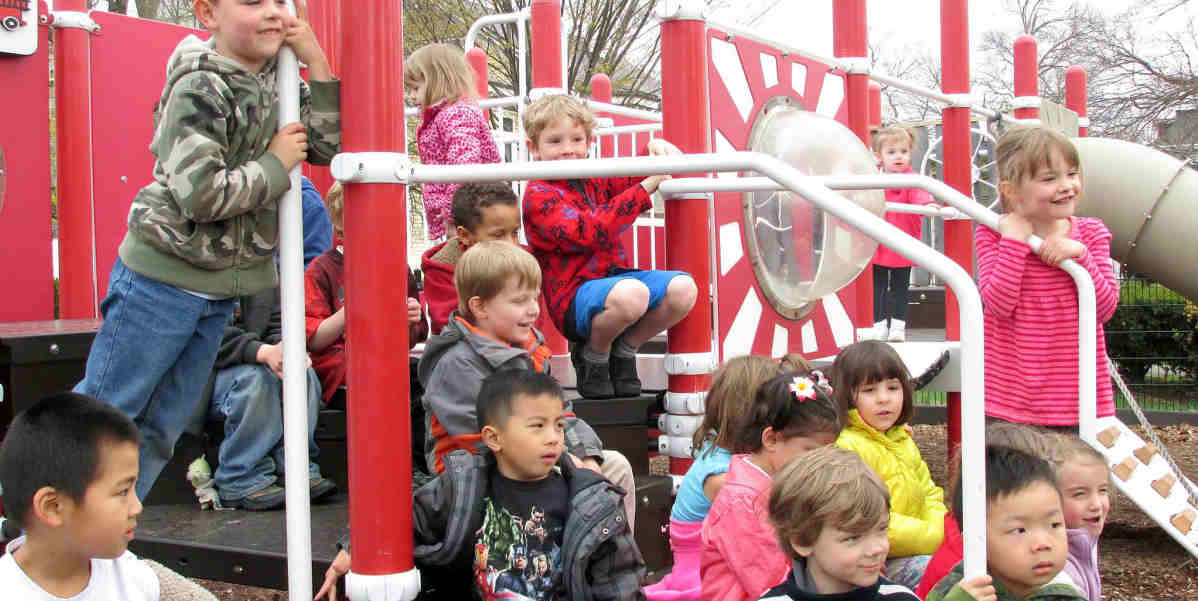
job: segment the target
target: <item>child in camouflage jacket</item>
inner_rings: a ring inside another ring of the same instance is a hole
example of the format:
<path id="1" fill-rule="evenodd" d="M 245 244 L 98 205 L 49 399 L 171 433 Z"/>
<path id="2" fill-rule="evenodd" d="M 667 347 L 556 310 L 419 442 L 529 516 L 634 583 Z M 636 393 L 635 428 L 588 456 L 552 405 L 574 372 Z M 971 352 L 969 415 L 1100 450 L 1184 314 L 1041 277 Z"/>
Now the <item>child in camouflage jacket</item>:
<path id="1" fill-rule="evenodd" d="M 168 61 L 166 83 L 156 110 L 156 129 L 150 148 L 156 158 L 152 182 L 137 194 L 130 209 L 127 232 L 110 275 L 107 294 L 100 307 L 104 320 L 89 354 L 85 376 L 74 390 L 105 400 L 135 420 L 142 434 L 137 497 L 144 498 L 172 453 L 176 441 L 199 404 L 236 297 L 255 293 L 278 285 L 274 258 L 278 240 L 278 201 L 290 186 L 289 171 L 304 160 L 327 165 L 340 146 L 339 84 L 305 19 L 304 9 L 294 18 L 277 2 L 250 4 L 225 0 L 195 0 L 196 17 L 213 35 L 207 42 L 190 35 L 181 41 Z M 276 55 L 285 43 L 307 67 L 312 84 L 301 86 L 301 122 L 278 126 Z"/>

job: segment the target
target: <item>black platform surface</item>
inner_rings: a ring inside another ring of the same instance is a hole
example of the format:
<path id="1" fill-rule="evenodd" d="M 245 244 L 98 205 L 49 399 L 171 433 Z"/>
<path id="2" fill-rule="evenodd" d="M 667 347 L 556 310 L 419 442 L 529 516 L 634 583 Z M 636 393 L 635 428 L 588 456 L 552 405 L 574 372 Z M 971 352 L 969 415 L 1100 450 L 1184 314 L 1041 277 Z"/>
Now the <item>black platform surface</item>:
<path id="1" fill-rule="evenodd" d="M 197 504 L 187 505 L 148 505 L 139 518 L 135 539 L 129 547 L 137 555 L 155 560 L 186 576 L 286 590 L 286 537 L 285 514 L 282 510 L 258 512 L 240 510 L 222 511 L 201 511 Z M 311 505 L 311 531 L 314 585 L 318 586 L 336 551 L 335 542 L 348 531 L 348 499 L 343 491 L 330 499 Z"/>

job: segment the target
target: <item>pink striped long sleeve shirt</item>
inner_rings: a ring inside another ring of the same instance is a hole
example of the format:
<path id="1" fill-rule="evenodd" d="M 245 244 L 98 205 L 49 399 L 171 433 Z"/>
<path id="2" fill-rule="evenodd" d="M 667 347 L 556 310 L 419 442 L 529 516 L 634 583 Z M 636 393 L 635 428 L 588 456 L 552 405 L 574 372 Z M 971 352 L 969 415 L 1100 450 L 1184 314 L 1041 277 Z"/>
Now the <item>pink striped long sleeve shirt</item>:
<path id="1" fill-rule="evenodd" d="M 975 232 L 978 267 L 978 283 L 984 307 L 985 333 L 985 415 L 1015 422 L 1055 426 L 1078 424 L 1078 303 L 1076 286 L 1070 276 L 1060 268 L 1043 263 L 1026 243 L 1001 236 L 998 232 L 980 225 Z M 1069 237 L 1082 243 L 1087 250 L 1076 261 L 1089 272 L 1095 283 L 1097 318 L 1096 344 L 1097 390 L 1097 416 L 1114 415 L 1112 387 L 1106 365 L 1106 350 L 1103 324 L 1113 316 L 1119 300 L 1119 289 L 1110 260 L 1110 232 L 1100 219 L 1074 217 Z"/>

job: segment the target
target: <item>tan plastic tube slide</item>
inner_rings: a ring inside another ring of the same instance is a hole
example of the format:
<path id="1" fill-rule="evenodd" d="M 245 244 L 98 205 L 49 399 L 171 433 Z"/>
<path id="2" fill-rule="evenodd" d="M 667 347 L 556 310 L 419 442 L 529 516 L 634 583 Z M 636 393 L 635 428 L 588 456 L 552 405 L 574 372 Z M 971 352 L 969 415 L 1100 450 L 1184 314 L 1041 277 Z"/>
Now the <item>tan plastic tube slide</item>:
<path id="1" fill-rule="evenodd" d="M 1198 173 L 1187 167 L 1183 161 L 1146 146 L 1109 138 L 1073 138 L 1081 158 L 1085 189 L 1077 214 L 1101 218 L 1113 234 L 1111 255 L 1127 268 L 1147 274 L 1154 280 L 1191 300 L 1198 300 L 1198 190 Z"/>

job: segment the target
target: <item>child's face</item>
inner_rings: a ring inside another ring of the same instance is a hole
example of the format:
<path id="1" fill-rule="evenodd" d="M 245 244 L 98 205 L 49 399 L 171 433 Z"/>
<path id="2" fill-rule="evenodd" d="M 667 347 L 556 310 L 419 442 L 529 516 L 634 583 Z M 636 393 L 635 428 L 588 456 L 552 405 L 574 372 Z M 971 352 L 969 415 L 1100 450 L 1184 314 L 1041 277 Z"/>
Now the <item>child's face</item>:
<path id="1" fill-rule="evenodd" d="M 468 247 L 479 242 L 498 240 L 518 245 L 518 235 L 520 227 L 520 217 L 518 208 L 514 205 L 494 204 L 481 208 L 481 221 L 471 230 L 463 226 L 457 226 L 456 230 L 459 238 L 464 245 Z"/>
<path id="2" fill-rule="evenodd" d="M 493 298 L 481 301 L 477 310 L 472 306 L 471 310 L 474 315 L 477 326 L 489 334 L 506 343 L 516 345 L 524 343 L 528 339 L 533 326 L 539 315 L 540 308 L 538 303 L 539 289 L 519 285 L 517 278 L 512 277 L 501 291 Z"/>
<path id="3" fill-rule="evenodd" d="M 807 566 L 820 595 L 832 595 L 844 593 L 854 589 L 871 586 L 876 582 L 884 567 L 889 549 L 888 532 L 888 519 L 883 519 L 877 527 L 863 534 L 850 533 L 830 524 L 824 526 L 815 542 L 810 546 L 802 546 L 792 540 L 792 546 L 796 552 L 807 559 Z"/>
<path id="4" fill-rule="evenodd" d="M 544 161 L 587 158 L 590 145 L 590 136 L 582 124 L 578 123 L 567 117 L 562 117 L 552 122 L 541 132 L 536 141 L 528 140 L 528 150 L 535 160 Z"/>
<path id="5" fill-rule="evenodd" d="M 1064 567 L 1067 555 L 1066 530 L 1059 491 L 1047 482 L 1036 482 L 1021 490 L 997 499 L 987 505 L 987 543 L 988 565 L 991 576 L 1001 583 L 1018 599 L 1022 599 L 1057 575 Z"/>
<path id="6" fill-rule="evenodd" d="M 255 73 L 259 72 L 269 59 L 277 54 L 285 39 L 286 29 L 285 19 L 288 17 L 284 0 L 264 0 L 258 3 L 245 0 L 198 0 L 195 4 L 196 15 L 212 35 L 217 52 L 240 63 L 248 70 Z"/>
<path id="7" fill-rule="evenodd" d="M 128 442 L 103 442 L 101 446 L 100 460 L 96 477 L 86 489 L 82 499 L 77 502 L 68 501 L 70 508 L 63 522 L 70 540 L 74 542 L 79 553 L 88 557 L 107 559 L 113 559 L 124 553 L 129 542 L 133 539 L 137 516 L 142 512 L 142 506 L 135 493 L 134 488 L 138 473 L 138 445 Z"/>
<path id="8" fill-rule="evenodd" d="M 1110 509 L 1110 482 L 1108 470 L 1104 464 L 1087 457 L 1080 457 L 1065 462 L 1059 472 L 1059 484 L 1063 502 L 1064 520 L 1067 528 L 1085 528 L 1096 538 L 1101 535 Z"/>
<path id="9" fill-rule="evenodd" d="M 500 426 L 488 425 L 484 427 L 484 439 L 495 454 L 500 471 L 505 477 L 520 481 L 534 481 L 544 479 L 556 463 L 563 450 L 565 417 L 564 403 L 561 398 L 551 394 L 533 396 L 520 395 L 513 402 L 513 412 Z"/>
<path id="10" fill-rule="evenodd" d="M 1051 154 L 1049 162 L 1039 167 L 1017 184 L 1007 181 L 999 186 L 1007 191 L 1004 195 L 1007 199 L 1005 206 L 1034 223 L 1045 223 L 1068 218 L 1074 215 L 1082 190 L 1082 185 L 1079 167 L 1066 162 L 1061 152 L 1054 149 Z"/>
<path id="11" fill-rule="evenodd" d="M 910 145 L 907 141 L 892 137 L 883 141 L 881 145 L 880 149 L 876 155 L 883 168 L 886 173 L 900 173 L 904 172 L 909 168 L 911 151 Z"/>
<path id="12" fill-rule="evenodd" d="M 773 449 L 770 460 L 775 473 L 780 470 L 794 458 L 806 452 L 830 445 L 836 441 L 836 434 L 828 432 L 821 432 L 803 436 L 780 437 Z"/>
<path id="13" fill-rule="evenodd" d="M 411 78 L 413 79 L 405 79 L 404 83 L 405 91 L 405 97 L 408 104 L 415 106 L 422 106 L 427 86 L 427 81 L 423 79 Z"/>
<path id="14" fill-rule="evenodd" d="M 885 432 L 895 425 L 902 413 L 904 400 L 904 391 L 901 381 L 897 378 L 890 378 L 877 382 L 873 382 L 862 385 L 854 396 L 854 404 L 862 420 L 871 427 L 881 432 Z"/>

